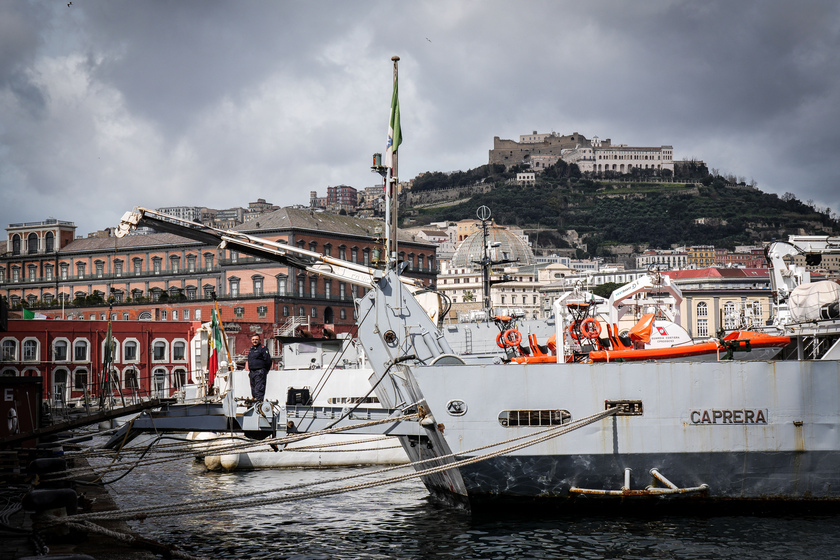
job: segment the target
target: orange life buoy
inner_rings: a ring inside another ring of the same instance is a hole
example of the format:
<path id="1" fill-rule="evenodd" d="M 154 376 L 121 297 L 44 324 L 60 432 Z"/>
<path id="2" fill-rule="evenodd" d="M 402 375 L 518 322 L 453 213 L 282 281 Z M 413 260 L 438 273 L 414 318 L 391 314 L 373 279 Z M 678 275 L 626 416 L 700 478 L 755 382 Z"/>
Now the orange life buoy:
<path id="1" fill-rule="evenodd" d="M 502 339 L 504 333 L 503 332 L 499 332 L 496 339 L 497 346 L 503 349 L 505 348 L 505 345 Z"/>
<path id="2" fill-rule="evenodd" d="M 517 329 L 511 328 L 504 332 L 502 340 L 506 346 L 514 347 L 518 347 L 521 343 L 522 339 L 521 335 Z"/>
<path id="3" fill-rule="evenodd" d="M 601 327 L 599 323 L 592 317 L 585 319 L 581 325 L 581 333 L 588 338 L 592 339 L 599 338 L 601 331 Z"/>
<path id="4" fill-rule="evenodd" d="M 577 321 L 573 321 L 569 326 L 568 330 L 569 330 L 570 335 L 575 341 L 579 340 L 579 338 L 578 333 L 576 329 L 577 325 Z"/>

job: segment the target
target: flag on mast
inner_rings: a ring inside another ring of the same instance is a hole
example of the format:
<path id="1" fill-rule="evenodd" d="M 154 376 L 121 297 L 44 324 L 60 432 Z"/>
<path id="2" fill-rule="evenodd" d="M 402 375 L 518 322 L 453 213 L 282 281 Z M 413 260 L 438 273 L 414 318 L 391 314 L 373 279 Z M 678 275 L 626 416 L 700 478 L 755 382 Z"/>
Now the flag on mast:
<path id="1" fill-rule="evenodd" d="M 224 346 L 222 330 L 220 318 L 218 312 L 217 304 L 212 310 L 211 330 L 208 342 L 209 355 L 208 362 L 208 389 L 213 386 L 216 375 L 219 369 L 219 352 Z"/>
<path id="2" fill-rule="evenodd" d="M 394 87 L 392 97 L 388 135 L 388 141 L 385 156 L 385 167 L 394 168 L 394 156 L 397 152 L 398 148 L 402 141 L 400 121 L 400 112 L 398 96 L 398 80 L 395 73 L 394 80 Z"/>

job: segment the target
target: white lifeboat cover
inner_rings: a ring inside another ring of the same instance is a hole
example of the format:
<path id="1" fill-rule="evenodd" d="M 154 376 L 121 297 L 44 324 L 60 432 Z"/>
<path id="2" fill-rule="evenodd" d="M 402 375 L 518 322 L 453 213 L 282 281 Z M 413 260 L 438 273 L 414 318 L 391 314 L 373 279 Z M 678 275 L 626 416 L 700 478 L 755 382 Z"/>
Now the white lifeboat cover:
<path id="1" fill-rule="evenodd" d="M 791 317 L 794 321 L 800 322 L 805 321 L 815 321 L 820 319 L 820 310 L 823 306 L 840 301 L 840 285 L 831 281 L 820 281 L 800 285 L 793 289 L 789 299 L 789 306 Z"/>
<path id="2" fill-rule="evenodd" d="M 645 345 L 646 348 L 667 348 L 689 344 L 693 342 L 691 338 L 684 328 L 673 322 L 665 320 L 655 320 L 651 334 L 650 342 Z"/>

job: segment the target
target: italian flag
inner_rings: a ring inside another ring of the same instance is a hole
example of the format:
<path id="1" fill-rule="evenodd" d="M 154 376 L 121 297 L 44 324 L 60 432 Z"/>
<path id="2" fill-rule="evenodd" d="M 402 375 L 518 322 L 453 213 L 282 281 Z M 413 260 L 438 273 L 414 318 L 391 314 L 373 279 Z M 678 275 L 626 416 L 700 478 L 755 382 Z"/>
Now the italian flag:
<path id="1" fill-rule="evenodd" d="M 219 369 L 219 354 L 224 347 L 223 337 L 220 319 L 218 314 L 218 310 L 215 307 L 212 311 L 212 315 L 210 339 L 208 341 L 209 356 L 208 361 L 208 381 L 209 387 L 213 386 L 216 374 Z"/>
<path id="2" fill-rule="evenodd" d="M 385 167 L 394 168 L 393 156 L 397 153 L 398 148 L 402 141 L 402 135 L 400 121 L 400 112 L 398 96 L 398 84 L 396 74 L 394 80 L 394 87 L 392 97 L 388 134 L 388 141 L 385 156 Z"/>
<path id="3" fill-rule="evenodd" d="M 48 317 L 41 313 L 36 313 L 31 311 L 27 309 L 23 309 L 23 319 L 47 319 Z"/>

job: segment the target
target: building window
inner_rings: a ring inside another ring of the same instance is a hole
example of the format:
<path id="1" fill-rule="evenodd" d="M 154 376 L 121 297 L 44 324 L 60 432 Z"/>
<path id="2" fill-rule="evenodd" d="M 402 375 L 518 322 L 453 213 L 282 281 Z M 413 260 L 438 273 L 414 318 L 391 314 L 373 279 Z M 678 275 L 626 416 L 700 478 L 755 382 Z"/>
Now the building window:
<path id="1" fill-rule="evenodd" d="M 88 379 L 88 373 L 86 368 L 80 368 L 75 371 L 73 376 L 74 380 L 73 385 L 74 390 L 81 391 L 85 391 L 87 387 Z"/>
<path id="2" fill-rule="evenodd" d="M 317 278 L 311 278 L 310 281 L 310 297 L 314 299 L 317 295 Z"/>
<path id="3" fill-rule="evenodd" d="M 309 250 L 313 252 L 317 252 L 317 242 L 313 241 L 312 240 L 309 244 Z"/>
<path id="4" fill-rule="evenodd" d="M 76 264 L 77 272 L 77 276 L 80 278 L 84 277 L 85 271 L 85 263 L 80 262 Z"/>
<path id="5" fill-rule="evenodd" d="M 156 275 L 160 274 L 161 270 L 161 263 L 162 259 L 159 257 L 155 257 L 152 259 L 153 265 L 153 273 Z"/>
<path id="6" fill-rule="evenodd" d="M 708 319 L 697 319 L 697 337 L 709 337 L 708 323 Z"/>
<path id="7" fill-rule="evenodd" d="M 324 247 L 323 254 L 326 256 L 331 256 L 331 244 L 328 243 L 324 245 Z"/>
<path id="8" fill-rule="evenodd" d="M 254 295 L 261 296 L 263 295 L 263 277 L 258 276 L 253 278 L 253 287 Z"/>
<path id="9" fill-rule="evenodd" d="M 207 252 L 204 256 L 205 269 L 208 270 L 212 270 L 213 266 L 214 259 L 212 254 L 208 253 Z"/>
<path id="10" fill-rule="evenodd" d="M 267 314 L 267 306 L 261 305 L 257 307 L 257 313 L 259 318 L 265 318 Z"/>
<path id="11" fill-rule="evenodd" d="M 365 266 L 369 266 L 370 264 L 370 249 L 366 248 L 363 251 L 363 262 Z"/>
<path id="12" fill-rule="evenodd" d="M 139 277 L 142 273 L 142 259 L 138 258 L 134 258 L 132 262 L 133 262 L 133 268 L 134 274 Z"/>
<path id="13" fill-rule="evenodd" d="M 23 361 L 37 361 L 39 356 L 39 352 L 38 343 L 36 340 L 25 340 L 23 344 Z"/>
<path id="14" fill-rule="evenodd" d="M 305 317 L 306 314 L 303 306 L 299 306 L 298 311 L 298 316 Z"/>
<path id="15" fill-rule="evenodd" d="M 153 360 L 157 362 L 166 361 L 167 347 L 166 341 L 158 340 L 153 343 Z"/>
<path id="16" fill-rule="evenodd" d="M 172 319 L 173 321 L 177 321 L 178 319 L 178 310 L 172 310 Z"/>
<path id="17" fill-rule="evenodd" d="M 187 271 L 191 273 L 196 271 L 195 270 L 196 260 L 196 256 L 194 255 L 188 255 L 187 258 Z"/>
<path id="18" fill-rule="evenodd" d="M 239 306 L 234 308 L 234 313 L 236 318 L 243 318 L 244 316 L 244 307 Z"/>
<path id="19" fill-rule="evenodd" d="M 177 341 L 173 343 L 173 361 L 184 361 L 186 358 L 185 354 L 186 350 L 186 342 L 181 341 Z"/>
<path id="20" fill-rule="evenodd" d="M 339 298 L 343 300 L 345 298 L 346 294 L 346 284 L 343 282 L 339 282 Z"/>
<path id="21" fill-rule="evenodd" d="M 287 278 L 284 276 L 277 276 L 277 290 L 280 295 L 285 295 L 287 288 Z"/>
<path id="22" fill-rule="evenodd" d="M 192 286 L 188 286 L 186 289 L 186 296 L 188 300 L 195 300 L 196 298 L 197 291 L 196 287 Z"/>
<path id="23" fill-rule="evenodd" d="M 36 254 L 38 251 L 38 247 L 39 243 L 37 234 L 31 233 L 28 237 L 28 254 Z"/>
<path id="24" fill-rule="evenodd" d="M 183 309 L 183 320 L 187 321 L 188 320 L 190 319 L 190 310 L 188 309 Z"/>
<path id="25" fill-rule="evenodd" d="M 17 361 L 17 357 L 18 341 L 14 339 L 7 339 L 2 342 L 2 361 Z"/>
<path id="26" fill-rule="evenodd" d="M 351 250 L 351 261 L 355 263 L 359 262 L 358 261 L 358 248 L 354 247 Z"/>
<path id="27" fill-rule="evenodd" d="M 137 369 L 133 367 L 128 367 L 124 372 L 124 387 L 127 389 L 135 390 L 135 391 L 139 390 L 138 375 Z"/>
<path id="28" fill-rule="evenodd" d="M 28 268 L 28 277 L 30 281 L 35 281 L 37 278 L 37 267 L 34 265 L 29 265 Z"/>
<path id="29" fill-rule="evenodd" d="M 167 373 L 165 368 L 156 368 L 153 372 L 153 390 L 156 397 L 161 398 L 166 398 Z"/>
<path id="30" fill-rule="evenodd" d="M 346 247 L 342 245 L 343 246 L 339 246 L 338 251 L 338 258 L 341 260 L 346 260 Z"/>
<path id="31" fill-rule="evenodd" d="M 288 305 L 284 305 L 283 308 L 282 313 L 284 317 L 288 317 L 289 315 L 289 307 Z"/>
<path id="32" fill-rule="evenodd" d="M 123 312 L 122 317 L 122 319 L 126 321 L 129 320 L 129 313 L 127 312 Z"/>
<path id="33" fill-rule="evenodd" d="M 181 389 L 185 385 L 187 381 L 186 372 L 183 368 L 177 368 L 172 372 L 173 380 L 176 389 Z"/>
<path id="34" fill-rule="evenodd" d="M 345 308 L 341 308 L 340 311 L 340 317 L 342 320 L 346 319 L 346 310 Z"/>
<path id="35" fill-rule="evenodd" d="M 93 264 L 95 264 L 95 272 L 96 276 L 100 278 L 103 276 L 104 270 L 104 263 L 101 261 L 97 261 Z"/>
<path id="36" fill-rule="evenodd" d="M 89 346 L 87 340 L 78 340 L 74 342 L 74 361 L 81 362 L 88 361 L 88 350 Z"/>
<path id="37" fill-rule="evenodd" d="M 176 275 L 179 271 L 180 265 L 179 261 L 179 257 L 175 256 L 171 257 L 170 258 L 170 271 Z"/>
<path id="38" fill-rule="evenodd" d="M 12 255 L 19 255 L 21 252 L 21 239 L 18 234 L 14 234 L 12 238 Z"/>
<path id="39" fill-rule="evenodd" d="M 735 310 L 735 302 L 726 302 L 724 305 L 724 328 L 728 330 L 735 329 L 738 323 L 738 315 Z"/>
<path id="40" fill-rule="evenodd" d="M 49 253 L 55 250 L 54 240 L 55 238 L 53 232 L 48 232 L 45 237 L 45 251 Z"/>
<path id="41" fill-rule="evenodd" d="M 232 278 L 229 280 L 230 290 L 229 296 L 233 297 L 239 297 L 239 278 Z"/>
<path id="42" fill-rule="evenodd" d="M 303 278 L 298 278 L 298 297 L 304 297 L 305 283 L 305 279 Z"/>
<path id="43" fill-rule="evenodd" d="M 168 320 L 168 314 L 167 310 L 161 310 L 160 318 L 164 321 Z"/>
<path id="44" fill-rule="evenodd" d="M 65 340 L 56 340 L 53 345 L 53 357 L 54 361 L 67 361 L 68 357 L 68 342 Z"/>
<path id="45" fill-rule="evenodd" d="M 704 302 L 699 302 L 697 305 L 697 317 L 707 317 L 708 315 L 708 308 L 706 303 Z"/>
<path id="46" fill-rule="evenodd" d="M 313 306 L 312 308 L 311 306 L 311 316 L 312 318 L 316 318 L 317 316 L 317 308 Z"/>
<path id="47" fill-rule="evenodd" d="M 114 264 L 114 272 L 117 277 L 122 276 L 123 272 L 123 262 L 119 260 L 115 260 L 113 264 Z"/>
<path id="48" fill-rule="evenodd" d="M 328 279 L 325 279 L 324 290 L 325 288 L 325 296 L 328 300 L 331 296 L 331 287 L 332 281 Z"/>

